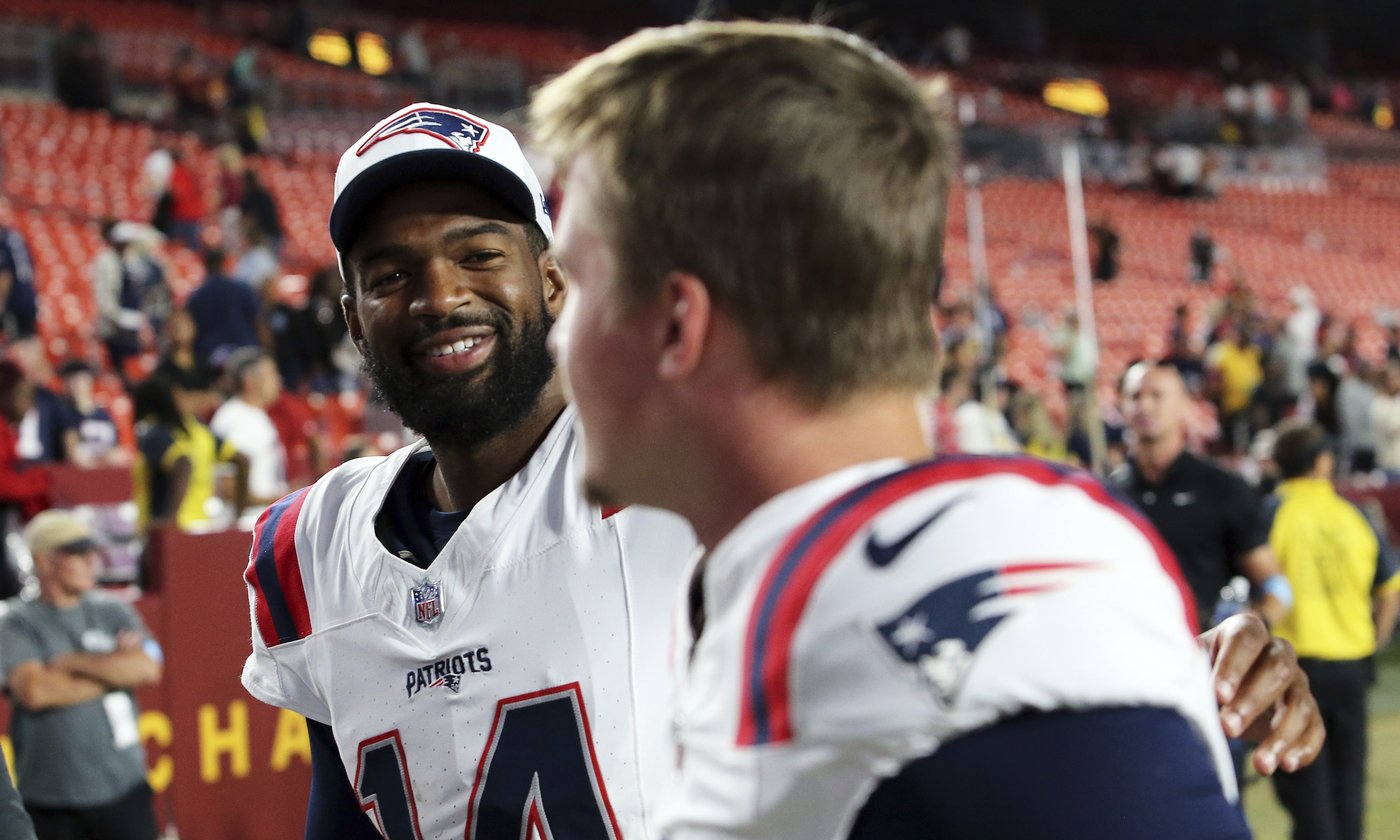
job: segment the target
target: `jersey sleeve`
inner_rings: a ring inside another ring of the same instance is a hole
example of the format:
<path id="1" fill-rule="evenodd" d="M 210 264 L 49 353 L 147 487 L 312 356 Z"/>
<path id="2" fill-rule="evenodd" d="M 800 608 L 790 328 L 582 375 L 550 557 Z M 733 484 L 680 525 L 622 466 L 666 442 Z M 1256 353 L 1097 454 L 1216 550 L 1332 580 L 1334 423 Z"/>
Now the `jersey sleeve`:
<path id="1" fill-rule="evenodd" d="M 1218 794 L 1214 769 L 1200 751 L 1180 748 L 1191 737 L 1181 717 L 1163 709 L 1139 708 L 1027 715 L 958 738 L 936 752 L 905 765 L 897 774 L 880 781 L 863 803 L 847 840 L 920 840 L 931 836 L 951 840 L 1010 840 L 1046 836 L 1048 826 L 1054 826 L 1054 835 L 1084 840 L 1244 840 L 1251 836 L 1240 811 Z M 1057 756 L 1055 761 L 1026 760 L 1028 755 Z"/>
<path id="2" fill-rule="evenodd" d="M 1194 603 L 1169 551 L 1141 515 L 1085 474 L 1071 480 L 1046 463 L 1014 458 L 1011 469 L 980 458 L 966 468 L 934 467 L 927 485 L 901 494 L 896 487 L 876 488 L 861 501 L 843 502 L 805 534 L 793 535 L 757 590 L 750 616 L 734 749 L 691 749 L 674 802 L 696 800 L 668 823 L 672 840 L 718 837 L 844 837 L 871 788 L 909 763 L 973 734 L 1031 715 L 1123 708 L 1159 709 L 1182 722 L 1172 743 L 1210 771 L 1209 797 L 1223 806 L 1237 797 L 1227 749 L 1218 725 L 1206 659 L 1195 640 Z M 1020 761 L 1063 768 L 1064 754 L 1027 748 Z M 941 474 L 976 476 L 979 481 L 934 480 Z M 1139 788 L 1145 802 L 1160 793 Z M 1171 807 L 1194 807 L 1182 798 Z"/>
<path id="3" fill-rule="evenodd" d="M 261 515 L 254 529 L 249 564 L 244 575 L 249 595 L 252 632 L 252 651 L 241 674 L 244 687 L 256 698 L 271 705 L 291 709 L 315 721 L 330 722 L 329 711 L 311 676 L 306 641 L 312 631 L 309 605 L 303 583 L 300 551 L 307 549 L 302 518 L 310 488 L 303 488 L 276 502 Z"/>

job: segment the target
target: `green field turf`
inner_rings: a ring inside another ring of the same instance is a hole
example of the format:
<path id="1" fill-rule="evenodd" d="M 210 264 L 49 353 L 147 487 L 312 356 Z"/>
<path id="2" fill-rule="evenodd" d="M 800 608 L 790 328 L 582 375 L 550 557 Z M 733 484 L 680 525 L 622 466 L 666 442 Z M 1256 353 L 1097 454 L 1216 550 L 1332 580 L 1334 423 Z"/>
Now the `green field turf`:
<path id="1" fill-rule="evenodd" d="M 1372 717 L 1368 778 L 1367 837 L 1376 840 L 1390 840 L 1400 837 L 1400 643 L 1391 646 L 1382 659 L 1378 682 L 1371 695 Z M 1257 840 L 1288 840 L 1290 823 L 1286 814 L 1278 805 L 1269 781 L 1255 777 L 1246 786 L 1246 810 Z"/>

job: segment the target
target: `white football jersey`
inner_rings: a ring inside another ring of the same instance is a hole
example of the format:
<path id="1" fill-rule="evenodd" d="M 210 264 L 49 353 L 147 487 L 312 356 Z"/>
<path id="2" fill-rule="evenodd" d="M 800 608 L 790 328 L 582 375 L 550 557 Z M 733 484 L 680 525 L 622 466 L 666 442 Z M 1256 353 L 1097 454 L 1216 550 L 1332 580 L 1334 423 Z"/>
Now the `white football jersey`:
<path id="1" fill-rule="evenodd" d="M 388 456 L 350 462 L 270 508 L 257 528 L 248 572 L 254 648 L 243 670 L 243 684 L 258 699 L 332 725 L 341 757 L 362 805 L 389 839 L 527 837 L 644 838 L 655 833 L 643 808 L 671 773 L 666 633 L 679 578 L 695 544 L 688 525 L 668 514 L 634 507 L 608 516 L 580 496 L 574 411 L 568 409 L 523 469 L 477 504 L 426 571 L 390 553 L 376 536 L 375 521 L 393 481 L 422 442 Z"/>
<path id="2" fill-rule="evenodd" d="M 731 837 L 818 840 L 845 836 L 877 783 L 954 738 L 1022 713 L 1146 706 L 1174 711 L 1187 721 L 1226 798 L 1237 798 L 1227 747 L 1219 726 L 1206 655 L 1196 641 L 1190 597 L 1168 551 L 1144 519 L 1089 477 L 1029 458 L 951 457 L 914 465 L 889 460 L 855 466 L 783 493 L 754 511 L 703 560 L 704 624 L 696 643 L 688 614 L 673 621 L 679 775 L 659 811 L 666 840 Z"/>

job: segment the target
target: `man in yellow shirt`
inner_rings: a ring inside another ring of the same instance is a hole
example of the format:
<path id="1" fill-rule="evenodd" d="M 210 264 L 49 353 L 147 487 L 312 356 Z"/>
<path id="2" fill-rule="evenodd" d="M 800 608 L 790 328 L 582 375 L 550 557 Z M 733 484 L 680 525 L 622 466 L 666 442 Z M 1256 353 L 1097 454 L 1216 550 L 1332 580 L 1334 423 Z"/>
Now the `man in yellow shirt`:
<path id="1" fill-rule="evenodd" d="M 1276 635 L 1294 644 L 1317 699 L 1329 736 L 1317 763 L 1303 770 L 1274 776 L 1275 793 L 1294 820 L 1293 837 L 1357 840 L 1362 836 L 1367 738 L 1367 692 L 1374 676 L 1373 654 L 1390 640 L 1400 603 L 1400 582 L 1394 555 L 1359 509 L 1337 494 L 1332 483 L 1334 458 L 1322 428 L 1312 423 L 1289 426 L 1279 436 L 1273 457 L 1284 480 L 1277 491 L 1278 504 L 1270 531 L 1270 544 L 1293 588 L 1294 609 L 1274 627 Z"/>
<path id="2" fill-rule="evenodd" d="M 1228 337 L 1213 345 L 1208 352 L 1206 363 L 1216 383 L 1222 431 L 1226 442 L 1233 451 L 1242 451 L 1248 440 L 1248 409 L 1255 390 L 1263 379 L 1262 355 L 1259 346 L 1254 342 L 1249 321 L 1241 320 L 1232 326 Z"/>

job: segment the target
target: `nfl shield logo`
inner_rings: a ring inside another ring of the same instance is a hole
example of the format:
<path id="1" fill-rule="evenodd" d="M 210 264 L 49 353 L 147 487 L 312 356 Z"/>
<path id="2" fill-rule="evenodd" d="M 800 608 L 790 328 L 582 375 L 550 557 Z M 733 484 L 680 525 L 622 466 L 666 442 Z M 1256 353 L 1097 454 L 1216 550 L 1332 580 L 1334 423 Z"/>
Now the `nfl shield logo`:
<path id="1" fill-rule="evenodd" d="M 439 584 L 425 580 L 421 585 L 411 590 L 415 619 L 421 625 L 431 625 L 439 621 L 443 613 L 442 602 Z"/>

